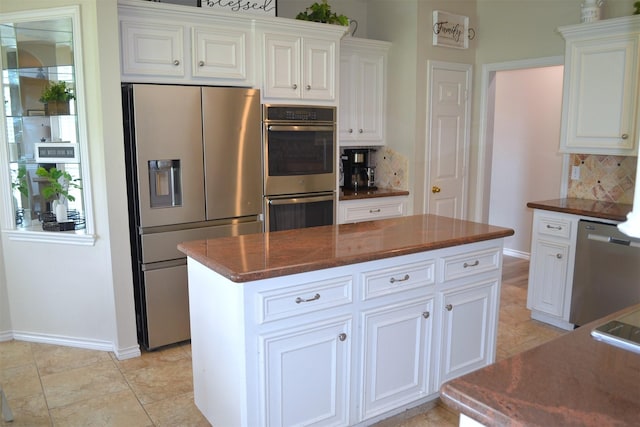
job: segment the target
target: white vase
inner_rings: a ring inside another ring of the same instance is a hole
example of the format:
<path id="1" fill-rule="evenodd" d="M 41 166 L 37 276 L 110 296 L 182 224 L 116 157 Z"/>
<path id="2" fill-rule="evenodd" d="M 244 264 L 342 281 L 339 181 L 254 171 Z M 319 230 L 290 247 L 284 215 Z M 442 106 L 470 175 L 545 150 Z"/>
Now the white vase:
<path id="1" fill-rule="evenodd" d="M 54 206 L 54 210 L 57 222 L 64 222 L 68 220 L 67 213 L 67 205 L 58 201 L 53 201 Z"/>

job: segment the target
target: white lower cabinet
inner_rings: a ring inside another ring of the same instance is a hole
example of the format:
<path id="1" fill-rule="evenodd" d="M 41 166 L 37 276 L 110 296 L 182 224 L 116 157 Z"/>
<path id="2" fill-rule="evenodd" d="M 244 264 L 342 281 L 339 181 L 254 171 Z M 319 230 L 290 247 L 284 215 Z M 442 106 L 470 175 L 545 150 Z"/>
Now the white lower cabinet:
<path id="1" fill-rule="evenodd" d="M 328 320 L 323 323 L 315 323 L 260 336 L 260 348 L 264 356 L 264 363 L 261 363 L 261 378 L 264 382 L 265 425 L 274 426 L 324 425 L 339 426 L 347 426 L 349 421 L 350 372 L 351 360 L 351 317 Z"/>
<path id="2" fill-rule="evenodd" d="M 441 303 L 439 307 L 443 316 L 441 328 L 439 379 L 439 384 L 492 363 L 495 358 L 495 343 L 497 331 L 497 312 L 499 285 L 499 279 L 495 278 L 484 281 L 468 284 L 443 291 L 441 295 Z"/>
<path id="3" fill-rule="evenodd" d="M 573 330 L 573 325 L 569 321 L 571 296 L 575 255 L 575 246 L 579 216 L 535 209 L 532 230 L 532 243 L 528 287 L 527 306 L 531 311 L 532 318 L 569 330 Z"/>
<path id="4" fill-rule="evenodd" d="M 194 398 L 197 406 L 213 425 L 256 426 L 341 426 L 370 424 L 406 409 L 436 399 L 442 382 L 490 363 L 494 360 L 501 264 L 502 238 L 425 252 L 245 283 L 235 283 L 189 258 L 189 295 L 192 331 Z"/>
<path id="5" fill-rule="evenodd" d="M 363 342 L 363 378 L 361 402 L 361 419 L 367 419 L 410 403 L 431 393 L 430 384 L 431 371 L 430 366 L 433 329 L 433 314 L 434 297 L 428 297 L 412 301 L 378 307 L 364 312 L 362 316 Z"/>

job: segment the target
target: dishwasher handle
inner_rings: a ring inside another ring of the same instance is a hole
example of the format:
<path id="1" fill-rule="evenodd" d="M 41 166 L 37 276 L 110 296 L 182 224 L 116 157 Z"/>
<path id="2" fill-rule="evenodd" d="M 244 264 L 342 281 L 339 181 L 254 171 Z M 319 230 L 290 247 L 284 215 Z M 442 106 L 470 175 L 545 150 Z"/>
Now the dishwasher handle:
<path id="1" fill-rule="evenodd" d="M 600 242 L 616 244 L 626 246 L 639 247 L 640 245 L 636 243 L 629 240 L 617 238 L 616 237 L 599 235 L 599 234 L 590 233 L 586 236 L 589 240 L 600 241 Z"/>

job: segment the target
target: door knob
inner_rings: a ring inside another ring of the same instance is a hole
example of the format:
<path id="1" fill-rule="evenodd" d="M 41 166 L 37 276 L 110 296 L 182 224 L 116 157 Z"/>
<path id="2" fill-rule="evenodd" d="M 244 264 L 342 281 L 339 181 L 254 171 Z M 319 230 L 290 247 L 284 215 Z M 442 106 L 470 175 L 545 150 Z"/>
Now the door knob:
<path id="1" fill-rule="evenodd" d="M 432 186 L 432 193 L 439 193 L 441 191 L 440 187 L 436 186 Z"/>

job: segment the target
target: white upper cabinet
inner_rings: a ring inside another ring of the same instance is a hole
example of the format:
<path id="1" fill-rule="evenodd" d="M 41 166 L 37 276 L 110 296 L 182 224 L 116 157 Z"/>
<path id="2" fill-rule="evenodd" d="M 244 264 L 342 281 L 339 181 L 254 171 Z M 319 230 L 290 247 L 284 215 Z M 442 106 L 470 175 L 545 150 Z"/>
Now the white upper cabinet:
<path id="1" fill-rule="evenodd" d="M 562 125 L 560 151 L 572 153 L 621 155 L 637 155 L 638 101 L 639 79 L 640 17 L 633 16 L 600 21 L 593 23 L 563 27 L 559 29 L 566 41 Z"/>
<path id="2" fill-rule="evenodd" d="M 257 49 L 258 62 L 262 67 L 262 97 L 267 102 L 271 101 L 278 102 L 284 101 L 294 104 L 307 104 L 338 105 L 336 96 L 338 71 L 337 63 L 340 50 L 340 39 L 349 28 L 344 26 L 286 19 L 282 18 L 272 22 L 266 20 L 256 21 L 256 40 L 260 40 L 261 47 Z"/>
<path id="3" fill-rule="evenodd" d="M 323 39 L 310 36 L 300 36 L 299 32 L 295 34 L 265 32 L 263 36 L 264 48 L 264 63 L 263 94 L 264 98 L 276 99 L 324 101 L 335 102 L 336 82 L 336 53 L 338 49 L 338 39 Z"/>
<path id="4" fill-rule="evenodd" d="M 339 138 L 340 146 L 377 145 L 384 145 L 385 133 L 386 99 L 386 81 L 387 55 L 391 44 L 387 42 L 349 38 L 345 38 L 341 44 L 340 69 Z"/>
<path id="5" fill-rule="evenodd" d="M 173 83 L 179 82 L 205 84 L 244 86 L 254 86 L 253 61 L 253 21 L 240 17 L 205 13 L 200 9 L 161 4 L 152 4 L 119 0 L 119 11 L 121 42 L 121 69 L 123 81 L 134 82 Z"/>

